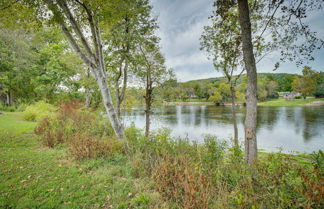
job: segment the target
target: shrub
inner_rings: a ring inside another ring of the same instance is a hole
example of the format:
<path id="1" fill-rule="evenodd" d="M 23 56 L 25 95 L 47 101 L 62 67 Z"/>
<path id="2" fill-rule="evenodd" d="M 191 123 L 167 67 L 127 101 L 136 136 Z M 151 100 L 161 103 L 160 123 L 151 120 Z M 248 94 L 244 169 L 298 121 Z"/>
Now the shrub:
<path id="1" fill-rule="evenodd" d="M 278 92 L 272 92 L 269 96 L 268 94 L 268 98 L 272 99 L 276 99 L 280 97 L 279 96 Z"/>
<path id="2" fill-rule="evenodd" d="M 75 134 L 69 141 L 70 146 L 68 150 L 69 154 L 77 160 L 88 159 L 103 157 L 112 156 L 117 153 L 121 152 L 123 148 L 123 144 L 121 142 L 114 138 L 107 138 L 100 140 L 95 139 L 87 135 Z"/>
<path id="3" fill-rule="evenodd" d="M 0 104 L 0 111 L 13 112 L 16 110 L 16 106 L 9 106 L 3 105 L 1 102 Z"/>
<path id="4" fill-rule="evenodd" d="M 201 209 L 209 208 L 209 205 L 214 192 L 212 185 L 212 179 L 198 170 L 196 165 L 191 163 L 188 159 L 180 157 L 174 158 L 164 157 L 160 162 L 154 171 L 153 178 L 155 182 L 155 188 L 163 197 L 176 203 L 180 208 L 196 209 L 203 208 Z"/>
<path id="5" fill-rule="evenodd" d="M 200 152 L 201 165 L 206 171 L 210 171 L 217 168 L 218 164 L 220 164 L 223 159 L 227 146 L 225 141 L 221 142 L 218 142 L 216 137 L 209 135 L 207 135 L 204 139 L 204 143 L 202 147 L 201 145 Z"/>
<path id="6" fill-rule="evenodd" d="M 324 96 L 324 83 L 321 83 L 316 89 L 314 96 L 317 98 L 323 98 Z"/>
<path id="7" fill-rule="evenodd" d="M 24 104 L 20 104 L 17 108 L 16 111 L 21 112 L 25 111 L 28 106 L 29 105 L 22 103 Z"/>
<path id="8" fill-rule="evenodd" d="M 113 135 L 113 131 L 109 123 L 105 120 L 97 117 L 92 113 L 85 110 L 81 110 L 81 105 L 75 102 L 70 102 L 68 103 L 62 103 L 59 108 L 56 114 L 51 116 L 45 117 L 38 125 L 35 130 L 36 134 L 41 136 L 43 144 L 51 148 L 55 147 L 55 145 L 60 144 L 74 140 L 76 136 L 84 135 L 89 137 L 93 139 L 100 139 L 104 137 L 108 137 Z M 83 140 L 82 142 L 87 142 Z"/>
<path id="9" fill-rule="evenodd" d="M 55 145 L 63 142 L 63 135 L 62 131 L 56 131 L 56 128 L 53 127 L 53 123 L 55 122 L 55 119 L 51 118 L 47 116 L 48 117 L 43 118 L 43 119 L 38 125 L 35 129 L 35 133 L 42 136 L 42 144 L 48 147 L 53 148 Z"/>
<path id="10" fill-rule="evenodd" d="M 26 108 L 22 115 L 23 118 L 28 121 L 38 121 L 42 119 L 44 117 L 50 115 L 54 113 L 56 109 L 55 106 L 54 106 L 43 101 L 39 101 L 27 107 Z"/>

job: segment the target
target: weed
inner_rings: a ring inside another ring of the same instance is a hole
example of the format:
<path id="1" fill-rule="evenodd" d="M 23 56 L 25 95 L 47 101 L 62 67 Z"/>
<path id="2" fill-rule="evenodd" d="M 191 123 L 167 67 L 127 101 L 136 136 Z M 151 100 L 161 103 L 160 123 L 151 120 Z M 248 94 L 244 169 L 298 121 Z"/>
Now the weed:
<path id="1" fill-rule="evenodd" d="M 155 182 L 155 186 L 156 190 L 162 194 L 166 199 L 170 199 L 176 203 L 181 207 L 190 209 L 209 208 L 209 204 L 213 193 L 212 180 L 211 178 L 205 175 L 196 168 L 198 167 L 190 162 L 185 158 L 177 157 L 179 158 L 174 158 L 164 157 L 160 162 L 154 171 L 153 178 Z"/>
<path id="2" fill-rule="evenodd" d="M 104 140 L 97 140 L 87 135 L 81 135 L 77 134 L 73 136 L 73 137 L 69 142 L 70 146 L 68 150 L 69 154 L 74 158 L 78 160 L 89 159 L 111 156 L 122 151 L 122 149 L 123 145 L 116 139 L 112 138 Z"/>
<path id="3" fill-rule="evenodd" d="M 36 134 L 41 136 L 44 145 L 52 148 L 56 145 L 71 141 L 71 140 L 75 139 L 75 136 L 86 135 L 90 136 L 92 138 L 100 138 L 104 136 L 112 136 L 113 132 L 111 127 L 107 121 L 102 119 L 97 118 L 93 113 L 86 111 L 81 111 L 79 103 L 74 102 L 67 102 L 61 104 L 55 116 L 45 117 L 39 124 L 36 128 L 35 131 Z"/>

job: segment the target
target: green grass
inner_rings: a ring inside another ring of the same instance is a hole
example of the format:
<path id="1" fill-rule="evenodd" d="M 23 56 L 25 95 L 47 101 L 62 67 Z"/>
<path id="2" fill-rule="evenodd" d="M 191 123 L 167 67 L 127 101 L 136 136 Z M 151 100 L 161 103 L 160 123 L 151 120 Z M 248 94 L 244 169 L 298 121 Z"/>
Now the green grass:
<path id="1" fill-rule="evenodd" d="M 275 99 L 262 102 L 259 102 L 258 105 L 261 106 L 300 106 L 309 104 L 315 101 L 323 101 L 324 103 L 324 98 L 315 98 L 297 99 L 289 101 L 285 99 L 281 98 L 277 99 Z"/>
<path id="2" fill-rule="evenodd" d="M 107 158 L 77 162 L 73 161 L 66 154 L 64 147 L 53 149 L 48 149 L 43 147 L 36 136 L 32 132 L 36 123 L 23 121 L 19 113 L 5 113 L 0 116 L 0 208 L 107 208 L 111 207 L 116 208 L 127 208 L 131 207 L 142 208 L 147 208 L 155 199 L 159 199 L 158 194 L 151 191 L 151 183 L 149 179 L 141 178 L 142 179 L 135 178 L 132 174 L 132 168 L 129 159 L 124 155 L 119 155 L 113 158 L 107 159 Z"/>
<path id="3" fill-rule="evenodd" d="M 30 132 L 32 131 L 36 124 L 35 122 L 28 122 L 24 121 L 22 117 L 21 118 L 21 113 L 14 112 L 10 113 L 11 112 L 5 112 L 7 113 L 0 114 L 0 133 L 9 132 L 12 134 L 19 134 L 23 133 Z"/>
<path id="4" fill-rule="evenodd" d="M 191 99 L 181 100 L 183 99 L 178 99 L 174 101 L 171 102 L 206 102 L 208 101 L 204 98 L 189 98 Z"/>

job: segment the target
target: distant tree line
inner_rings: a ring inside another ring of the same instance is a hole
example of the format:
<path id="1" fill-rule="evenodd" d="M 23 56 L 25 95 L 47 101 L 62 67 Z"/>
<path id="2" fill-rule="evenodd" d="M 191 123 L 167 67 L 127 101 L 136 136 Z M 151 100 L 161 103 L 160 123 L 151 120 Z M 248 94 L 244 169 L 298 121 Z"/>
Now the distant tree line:
<path id="1" fill-rule="evenodd" d="M 258 100 L 262 101 L 279 97 L 279 92 L 298 92 L 305 96 L 324 97 L 324 72 L 318 72 L 305 65 L 302 75 L 281 73 L 258 73 L 258 87 L 257 94 Z M 209 101 L 214 102 L 219 104 L 230 103 L 230 86 L 224 76 L 219 78 L 211 79 L 196 80 L 185 82 L 178 82 L 174 79 L 167 82 L 159 88 L 161 99 L 165 101 Z M 246 79 L 246 75 L 242 75 L 238 80 L 236 90 L 236 98 L 239 103 L 245 103 L 245 94 L 247 82 Z"/>

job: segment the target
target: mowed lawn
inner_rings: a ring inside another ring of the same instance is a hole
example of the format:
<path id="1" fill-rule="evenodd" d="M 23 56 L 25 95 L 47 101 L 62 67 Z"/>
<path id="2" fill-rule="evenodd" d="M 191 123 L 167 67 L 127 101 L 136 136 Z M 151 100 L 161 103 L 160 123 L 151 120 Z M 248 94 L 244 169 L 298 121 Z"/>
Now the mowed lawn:
<path id="1" fill-rule="evenodd" d="M 0 208 L 113 208 L 140 208 L 155 207 L 149 204 L 153 204 L 159 199 L 159 195 L 153 192 L 152 185 L 148 179 L 138 179 L 134 177 L 129 160 L 124 156 L 119 156 L 108 159 L 89 160 L 81 162 L 76 162 L 66 155 L 65 146 L 54 149 L 49 149 L 42 146 L 40 140 L 32 133 L 36 123 L 23 121 L 19 113 L 6 113 L 0 115 Z"/>
<path id="2" fill-rule="evenodd" d="M 324 102 L 324 98 L 314 98 L 298 99 L 290 100 L 290 101 L 283 98 L 278 98 L 280 99 L 275 99 L 262 102 L 259 102 L 258 105 L 261 106 L 300 106 L 310 104 L 317 101 Z"/>

